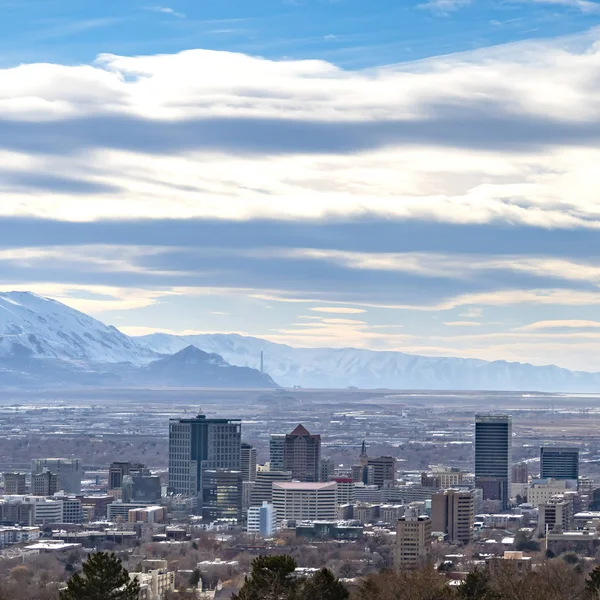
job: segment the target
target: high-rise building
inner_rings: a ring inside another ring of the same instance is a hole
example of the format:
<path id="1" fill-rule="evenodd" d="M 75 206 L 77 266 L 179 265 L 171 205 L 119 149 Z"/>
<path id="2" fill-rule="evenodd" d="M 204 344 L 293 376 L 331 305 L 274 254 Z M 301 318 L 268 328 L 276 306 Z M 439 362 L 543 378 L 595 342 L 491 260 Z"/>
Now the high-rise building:
<path id="1" fill-rule="evenodd" d="M 109 489 L 118 489 L 123 487 L 123 478 L 126 476 L 150 476 L 150 471 L 144 464 L 127 462 L 113 462 L 109 468 Z"/>
<path id="2" fill-rule="evenodd" d="M 277 519 L 275 510 L 273 504 L 264 501 L 261 506 L 253 506 L 248 508 L 247 525 L 247 531 L 250 533 L 255 533 L 260 535 L 263 537 L 271 537 L 275 532 L 277 528 Z"/>
<path id="3" fill-rule="evenodd" d="M 50 496 L 59 491 L 59 476 L 45 468 L 43 472 L 32 475 L 31 488 L 32 494 L 36 496 Z"/>
<path id="4" fill-rule="evenodd" d="M 204 470 L 214 470 L 221 469 L 241 472 L 241 424 L 239 420 L 217 419 L 208 419 L 204 414 L 191 418 L 171 419 L 169 426 L 169 488 L 172 493 L 187 496 L 203 496 L 202 474 Z"/>
<path id="5" fill-rule="evenodd" d="M 205 469 L 202 475 L 202 517 L 204 522 L 211 522 L 218 519 L 237 519 L 241 518 L 242 502 L 242 472 L 224 469 Z"/>
<path id="6" fill-rule="evenodd" d="M 473 530 L 475 511 L 475 497 L 473 492 L 448 489 L 442 493 L 434 494 L 432 498 L 431 518 L 433 531 L 447 533 L 449 543 L 461 543 L 467 545 L 471 540 Z"/>
<path id="7" fill-rule="evenodd" d="M 257 467 L 257 452 L 256 448 L 246 443 L 241 443 L 241 469 L 243 481 L 253 481 L 256 479 Z"/>
<path id="8" fill-rule="evenodd" d="M 382 456 L 378 458 L 368 458 L 368 466 L 373 468 L 373 484 L 383 488 L 385 482 L 390 482 L 395 483 L 396 479 L 396 458 L 389 456 Z"/>
<path id="9" fill-rule="evenodd" d="M 285 436 L 284 458 L 285 466 L 284 470 L 288 470 L 292 472 L 292 479 L 303 482 L 318 482 L 320 479 L 321 457 L 321 439 L 320 435 L 311 435 L 303 425 L 299 425 L 290 433 Z"/>
<path id="10" fill-rule="evenodd" d="M 528 476 L 529 476 L 527 463 L 523 462 L 513 464 L 511 475 L 511 483 L 518 484 L 528 483 Z"/>
<path id="11" fill-rule="evenodd" d="M 399 518 L 397 525 L 396 545 L 395 554 L 395 563 L 396 569 L 400 570 L 417 569 L 422 567 L 430 560 L 432 524 L 430 517 L 423 515 L 418 515 L 417 511 L 412 508 L 407 508 L 404 516 Z"/>
<path id="12" fill-rule="evenodd" d="M 477 414 L 475 421 L 475 473 L 476 487 L 483 489 L 483 500 L 496 500 L 502 509 L 507 509 L 510 495 L 510 480 L 512 461 L 512 421 L 510 415 L 482 414 Z"/>
<path id="13" fill-rule="evenodd" d="M 575 447 L 542 446 L 540 450 L 540 477 L 565 480 L 573 480 L 577 481 L 579 476 L 579 449 Z"/>
<path id="14" fill-rule="evenodd" d="M 336 520 L 336 482 L 285 482 L 273 483 L 273 500 L 278 522 L 290 520 L 301 521 Z"/>
<path id="15" fill-rule="evenodd" d="M 285 471 L 285 448 L 286 434 L 273 434 L 270 436 L 269 451 L 270 470 L 275 471 Z"/>
<path id="16" fill-rule="evenodd" d="M 4 483 L 4 493 L 7 495 L 22 495 L 26 494 L 26 474 L 22 473 L 3 473 Z"/>
<path id="17" fill-rule="evenodd" d="M 257 477 L 251 492 L 251 506 L 260 506 L 264 502 L 272 503 L 272 489 L 273 483 L 280 482 L 288 482 L 292 480 L 292 475 L 291 471 L 262 471 L 257 473 Z"/>
<path id="18" fill-rule="evenodd" d="M 43 472 L 45 469 L 59 476 L 59 488 L 67 494 L 77 494 L 81 493 L 81 484 L 83 473 L 80 458 L 40 458 L 32 460 L 32 477 Z"/>

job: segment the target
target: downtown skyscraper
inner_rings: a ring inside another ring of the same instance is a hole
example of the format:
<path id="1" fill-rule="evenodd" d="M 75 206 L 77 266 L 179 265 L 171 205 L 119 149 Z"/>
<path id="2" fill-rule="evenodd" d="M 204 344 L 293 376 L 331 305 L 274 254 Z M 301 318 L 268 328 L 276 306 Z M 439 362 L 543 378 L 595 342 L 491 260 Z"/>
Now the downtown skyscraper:
<path id="1" fill-rule="evenodd" d="M 489 414 L 477 414 L 475 420 L 475 479 L 476 487 L 482 489 L 484 500 L 498 500 L 501 509 L 507 509 L 510 496 L 510 478 L 512 466 L 512 420 L 509 415 Z"/>
<path id="2" fill-rule="evenodd" d="M 200 496 L 203 488 L 203 472 L 207 470 L 241 471 L 241 424 L 239 420 L 219 419 L 210 419 L 200 414 L 192 418 L 171 419 L 169 425 L 169 481 L 168 486 L 171 493 L 187 496 Z"/>

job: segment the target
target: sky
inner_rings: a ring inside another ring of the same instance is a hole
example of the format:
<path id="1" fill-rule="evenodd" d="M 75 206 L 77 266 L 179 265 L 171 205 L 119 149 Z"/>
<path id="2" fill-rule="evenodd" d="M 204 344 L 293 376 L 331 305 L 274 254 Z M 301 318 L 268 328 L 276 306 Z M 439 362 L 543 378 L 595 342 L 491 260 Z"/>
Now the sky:
<path id="1" fill-rule="evenodd" d="M 0 0 L 0 290 L 28 290 L 55 298 L 129 334 L 235 332 L 298 346 L 357 347 L 430 355 L 501 359 L 600 372 L 600 2 L 589 0 L 273 0 L 153 3 L 109 0 Z"/>

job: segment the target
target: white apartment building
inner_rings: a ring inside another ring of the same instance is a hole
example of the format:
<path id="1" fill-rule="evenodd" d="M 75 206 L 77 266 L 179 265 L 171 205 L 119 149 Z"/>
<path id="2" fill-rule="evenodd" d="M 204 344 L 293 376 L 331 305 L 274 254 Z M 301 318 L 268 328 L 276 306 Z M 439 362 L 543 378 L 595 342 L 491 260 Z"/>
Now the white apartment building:
<path id="1" fill-rule="evenodd" d="M 278 522 L 290 520 L 301 521 L 336 520 L 336 494 L 337 486 L 335 482 L 320 483 L 304 482 L 273 482 L 273 505 L 275 509 Z"/>
<path id="2" fill-rule="evenodd" d="M 4 527 L 0 528 L 0 548 L 3 548 L 9 545 L 30 542 L 38 540 L 40 536 L 40 527 L 17 527 Z"/>
<path id="3" fill-rule="evenodd" d="M 277 529 L 277 517 L 273 504 L 264 501 L 261 506 L 252 506 L 248 508 L 247 523 L 247 529 L 248 533 L 254 533 L 262 536 L 263 537 L 271 537 Z"/>

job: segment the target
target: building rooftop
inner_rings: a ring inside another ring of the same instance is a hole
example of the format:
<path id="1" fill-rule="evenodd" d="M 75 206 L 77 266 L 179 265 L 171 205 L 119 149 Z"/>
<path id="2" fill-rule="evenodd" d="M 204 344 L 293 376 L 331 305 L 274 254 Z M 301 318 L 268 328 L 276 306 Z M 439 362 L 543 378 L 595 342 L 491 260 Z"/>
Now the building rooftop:
<path id="1" fill-rule="evenodd" d="M 277 488 L 294 491 L 315 491 L 335 489 L 337 483 L 333 482 L 273 482 L 273 489 Z"/>

